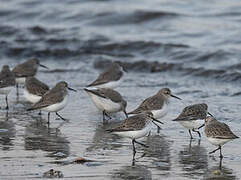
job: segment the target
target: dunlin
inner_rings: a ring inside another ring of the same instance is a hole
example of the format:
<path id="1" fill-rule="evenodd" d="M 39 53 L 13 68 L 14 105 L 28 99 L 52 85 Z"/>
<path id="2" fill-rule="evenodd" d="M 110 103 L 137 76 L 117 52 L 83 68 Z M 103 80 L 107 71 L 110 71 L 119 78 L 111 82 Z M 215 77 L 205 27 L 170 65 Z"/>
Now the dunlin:
<path id="1" fill-rule="evenodd" d="M 40 63 L 38 59 L 34 58 L 32 59 L 30 59 L 25 62 L 21 64 L 19 64 L 11 71 L 15 74 L 17 89 L 17 96 L 18 94 L 18 84 L 24 84 L 25 82 L 26 77 L 28 77 L 35 76 L 35 75 L 37 72 L 39 66 L 49 69 L 47 67 L 41 64 Z"/>
<path id="2" fill-rule="evenodd" d="M 2 68 L 2 69 L 0 73 L 0 94 L 1 94 L 5 95 L 6 105 L 6 109 L 10 108 L 9 107 L 8 104 L 8 95 L 13 87 L 15 86 L 15 77 L 14 75 L 10 70 L 8 65 L 4 65 Z"/>
<path id="3" fill-rule="evenodd" d="M 211 116 L 212 117 L 207 117 L 205 120 L 205 133 L 207 138 L 210 143 L 216 146 L 218 146 L 218 148 L 208 153 L 211 154 L 217 151 L 218 150 L 220 150 L 220 158 L 224 158 L 223 157 L 221 150 L 222 145 L 234 139 L 239 138 L 238 136 L 237 136 L 232 132 L 227 124 L 219 122 L 215 118 Z"/>
<path id="4" fill-rule="evenodd" d="M 54 87 L 43 95 L 41 99 L 30 108 L 27 110 L 34 110 L 38 109 L 40 110 L 47 111 L 48 113 L 48 125 L 49 123 L 50 117 L 50 113 L 53 112 L 55 112 L 57 116 L 61 118 L 62 120 L 66 120 L 66 119 L 59 115 L 58 112 L 59 111 L 63 109 L 67 104 L 68 96 L 68 90 L 77 91 L 69 87 L 67 83 L 63 81 L 62 81 L 58 83 L 57 83 L 55 87 Z"/>
<path id="5" fill-rule="evenodd" d="M 112 88 L 112 89 L 116 87 L 121 83 L 123 79 L 124 71 L 123 67 L 116 63 L 112 63 L 105 71 L 101 73 L 95 81 L 88 85 L 87 86 L 87 87 L 104 88 Z"/>
<path id="6" fill-rule="evenodd" d="M 112 129 L 108 129 L 107 131 L 120 136 L 123 137 L 132 139 L 133 151 L 133 159 L 134 159 L 136 151 L 135 147 L 135 143 L 139 144 L 145 147 L 149 147 L 148 146 L 144 144 L 137 141 L 135 140 L 147 135 L 150 131 L 152 126 L 151 125 L 152 121 L 153 122 L 163 123 L 154 118 L 152 113 L 150 112 L 144 112 L 130 117 L 124 120 L 119 126 Z"/>
<path id="7" fill-rule="evenodd" d="M 127 102 L 123 99 L 120 93 L 112 89 L 108 88 L 102 88 L 98 89 L 84 89 L 89 95 L 96 106 L 99 109 L 103 112 L 103 121 L 105 121 L 105 116 L 108 116 L 110 119 L 110 116 L 106 113 L 111 113 L 116 112 L 123 111 L 127 118 L 128 118 L 126 111 Z"/>
<path id="8" fill-rule="evenodd" d="M 191 131 L 198 133 L 199 137 L 201 137 L 201 135 L 199 131 L 197 130 L 204 126 L 204 121 L 207 115 L 208 114 L 212 115 L 208 112 L 208 105 L 204 103 L 201 104 L 196 104 L 185 107 L 180 115 L 175 119 L 172 121 L 176 121 L 180 123 L 181 125 L 189 130 L 189 132 L 191 139 L 193 139 Z"/>
<path id="9" fill-rule="evenodd" d="M 143 112 L 150 111 L 153 113 L 154 118 L 158 119 L 159 118 L 164 117 L 167 113 L 169 101 L 167 100 L 171 97 L 177 98 L 177 99 L 181 100 L 180 98 L 172 94 L 170 89 L 168 88 L 163 88 L 158 91 L 157 94 L 146 99 L 134 110 L 128 113 L 129 114 L 138 114 Z M 158 132 L 160 130 L 158 126 Z"/>
<path id="10" fill-rule="evenodd" d="M 48 85 L 45 84 L 37 79 L 38 78 L 32 77 L 27 77 L 25 81 L 24 90 L 24 96 L 29 102 L 33 103 L 37 103 L 42 97 L 49 89 Z M 38 114 L 41 114 L 41 110 L 40 113 Z"/>

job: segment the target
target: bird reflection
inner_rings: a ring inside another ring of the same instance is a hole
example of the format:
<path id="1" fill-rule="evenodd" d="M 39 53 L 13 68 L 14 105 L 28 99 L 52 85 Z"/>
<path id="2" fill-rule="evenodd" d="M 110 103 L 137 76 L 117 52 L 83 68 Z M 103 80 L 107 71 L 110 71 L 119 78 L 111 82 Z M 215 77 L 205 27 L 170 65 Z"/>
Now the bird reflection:
<path id="1" fill-rule="evenodd" d="M 150 170 L 145 166 L 141 165 L 138 165 L 134 166 L 124 166 L 120 168 L 122 169 L 114 170 L 115 171 L 111 173 L 111 179 L 120 179 L 129 180 L 136 179 L 151 180 L 152 178 L 152 174 Z"/>
<path id="2" fill-rule="evenodd" d="M 13 122 L 7 119 L 8 120 L 4 119 L 6 120 L 1 121 L 3 120 L 0 121 L 0 142 L 2 150 L 11 150 L 11 147 L 15 146 L 14 145 L 12 141 L 15 139 L 16 131 L 15 126 Z"/>
<path id="3" fill-rule="evenodd" d="M 208 170 L 208 174 L 206 171 L 205 175 L 206 175 L 205 179 L 223 179 L 232 180 L 237 179 L 237 178 L 233 172 L 233 170 L 222 165 L 222 158 L 219 158 L 219 159 L 215 166 L 214 166 L 209 169 Z M 215 157 L 213 160 L 216 161 Z"/>
<path id="4" fill-rule="evenodd" d="M 145 150 L 145 157 L 149 158 L 148 159 L 148 160 L 152 160 L 155 165 L 157 165 L 157 167 L 160 171 L 161 170 L 169 171 L 171 167 L 170 148 L 170 146 L 171 142 L 169 142 L 162 136 L 157 135 L 153 136 L 148 136 L 147 139 L 147 144 L 149 147 L 149 148 Z"/>
<path id="5" fill-rule="evenodd" d="M 45 151 L 50 152 L 47 156 L 51 157 L 62 158 L 67 157 L 69 154 L 70 149 L 69 148 L 69 141 L 67 141 L 65 137 L 61 136 L 61 133 L 59 129 L 55 128 L 50 128 L 43 122 L 39 120 L 34 120 L 26 127 L 25 132 L 25 139 L 24 137 L 25 145 L 25 149 L 28 150 L 41 150 Z"/>
<path id="6" fill-rule="evenodd" d="M 179 162 L 181 165 L 183 169 L 185 175 L 187 175 L 191 177 L 196 177 L 194 176 L 200 177 L 200 172 L 202 171 L 206 171 L 207 167 L 208 169 L 208 164 L 207 151 L 204 147 L 200 146 L 200 138 L 195 146 L 191 144 L 194 143 L 191 139 L 189 145 L 184 147 L 184 149 L 179 152 Z"/>
<path id="7" fill-rule="evenodd" d="M 111 134 L 105 131 L 105 130 L 118 125 L 121 122 L 110 122 L 107 124 L 99 124 L 96 129 L 93 138 L 91 146 L 90 145 L 87 149 L 87 151 L 94 151 L 99 149 L 116 150 L 123 146 L 122 145 L 121 143 L 117 143 L 120 138 L 121 140 L 121 137 L 114 135 Z"/>

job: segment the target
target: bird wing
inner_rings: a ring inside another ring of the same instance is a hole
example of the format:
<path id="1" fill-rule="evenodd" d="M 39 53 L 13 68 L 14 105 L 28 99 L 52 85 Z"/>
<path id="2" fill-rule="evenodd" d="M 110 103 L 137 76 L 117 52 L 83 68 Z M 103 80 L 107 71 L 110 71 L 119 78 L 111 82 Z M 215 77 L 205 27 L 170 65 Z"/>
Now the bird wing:
<path id="1" fill-rule="evenodd" d="M 51 105 L 53 104 L 60 103 L 62 100 L 63 102 L 64 96 L 62 91 L 53 91 L 55 90 L 51 91 L 52 90 L 48 91 L 47 91 L 40 100 L 40 101 L 36 103 L 29 109 L 28 110 L 40 109 Z"/>
<path id="2" fill-rule="evenodd" d="M 95 81 L 88 85 L 87 86 L 87 87 L 99 85 L 112 81 L 116 81 L 120 79 L 122 77 L 123 73 L 121 71 L 115 72 L 111 71 L 113 70 L 107 70 L 109 71 L 105 71 L 101 73 Z"/>
<path id="3" fill-rule="evenodd" d="M 137 114 L 141 113 L 145 111 L 152 110 L 158 110 L 162 108 L 164 104 L 164 102 L 159 96 L 155 95 L 146 99 L 134 110 L 128 113 L 129 114 Z"/>
<path id="4" fill-rule="evenodd" d="M 102 88 L 100 89 L 96 89 L 92 90 L 85 88 L 84 90 L 88 92 L 92 93 L 103 98 L 109 99 L 113 101 L 113 102 L 117 102 L 117 103 L 122 101 L 122 97 L 118 92 L 111 89 Z"/>
<path id="5" fill-rule="evenodd" d="M 228 125 L 224 123 L 219 122 L 215 122 L 215 125 L 209 124 L 205 130 L 206 134 L 210 135 L 214 138 L 223 139 L 231 139 L 238 138 L 230 129 Z"/>
<path id="6" fill-rule="evenodd" d="M 36 69 L 31 67 L 32 66 L 28 66 L 28 65 L 25 61 L 25 63 L 17 65 L 12 71 L 15 75 L 16 77 L 20 77 L 33 76 L 36 74 Z"/>
<path id="7" fill-rule="evenodd" d="M 145 126 L 145 122 L 141 120 L 140 121 L 140 116 L 136 115 L 137 116 L 133 116 L 128 118 L 119 125 L 118 127 L 108 130 L 107 131 L 111 132 L 115 132 L 130 131 L 135 131 L 140 130 Z"/>
<path id="8" fill-rule="evenodd" d="M 41 82 L 37 82 L 39 83 L 31 87 L 31 90 L 30 88 L 28 89 L 30 93 L 40 96 L 43 96 L 49 89 L 49 87 L 45 84 Z"/>
<path id="9" fill-rule="evenodd" d="M 195 106 L 189 106 L 185 107 L 180 115 L 175 119 L 172 121 L 190 121 L 202 119 L 205 119 L 207 114 L 206 110 L 205 110 L 202 108 L 198 108 Z"/>

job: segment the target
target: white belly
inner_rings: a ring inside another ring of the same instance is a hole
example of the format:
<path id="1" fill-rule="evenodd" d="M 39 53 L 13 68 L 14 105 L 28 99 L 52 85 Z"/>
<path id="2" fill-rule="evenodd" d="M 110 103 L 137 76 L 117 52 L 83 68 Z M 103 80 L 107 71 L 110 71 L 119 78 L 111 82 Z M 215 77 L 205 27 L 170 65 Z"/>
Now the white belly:
<path id="1" fill-rule="evenodd" d="M 113 133 L 118 135 L 122 137 L 133 139 L 137 139 L 145 136 L 151 131 L 151 128 L 152 126 L 150 122 L 144 129 L 135 131 L 129 131 L 117 132 L 113 132 Z"/>
<path id="2" fill-rule="evenodd" d="M 24 96 L 29 102 L 33 103 L 37 103 L 41 98 L 41 96 L 39 96 L 29 93 L 27 89 L 25 87 L 24 90 Z"/>
<path id="3" fill-rule="evenodd" d="M 10 86 L 8 87 L 0 88 L 0 94 L 3 94 L 8 95 L 13 87 L 14 86 Z"/>
<path id="4" fill-rule="evenodd" d="M 91 87 L 102 88 L 109 88 L 113 89 L 117 87 L 123 82 L 123 78 L 121 78 L 117 81 L 112 81 L 104 84 L 93 86 Z"/>
<path id="5" fill-rule="evenodd" d="M 16 78 L 16 83 L 19 84 L 25 84 L 25 82 L 26 78 L 24 77 L 19 77 L 21 78 Z"/>
<path id="6" fill-rule="evenodd" d="M 229 141 L 233 140 L 231 139 L 221 139 L 215 138 L 207 137 L 208 141 L 212 144 L 216 146 L 222 145 L 221 146 Z"/>
<path id="7" fill-rule="evenodd" d="M 104 111 L 104 110 L 108 112 L 117 112 L 121 110 L 121 105 L 120 103 L 116 103 L 112 101 L 109 99 L 103 98 L 93 94 L 89 92 L 88 93 L 89 95 L 96 106 L 96 107 L 102 111 Z"/>
<path id="8" fill-rule="evenodd" d="M 194 120 L 192 121 L 178 121 L 182 126 L 188 129 L 192 129 L 190 130 L 195 129 L 196 129 L 203 125 L 204 124 L 204 120 Z"/>
<path id="9" fill-rule="evenodd" d="M 63 101 L 59 103 L 54 104 L 41 109 L 41 110 L 49 112 L 57 112 L 61 110 L 67 105 L 68 101 L 68 95 L 66 95 Z"/>
<path id="10" fill-rule="evenodd" d="M 153 113 L 154 118 L 156 118 L 156 119 L 164 117 L 167 113 L 168 111 L 167 112 L 168 108 L 168 104 L 164 104 L 163 108 L 159 110 L 154 110 L 150 111 Z"/>

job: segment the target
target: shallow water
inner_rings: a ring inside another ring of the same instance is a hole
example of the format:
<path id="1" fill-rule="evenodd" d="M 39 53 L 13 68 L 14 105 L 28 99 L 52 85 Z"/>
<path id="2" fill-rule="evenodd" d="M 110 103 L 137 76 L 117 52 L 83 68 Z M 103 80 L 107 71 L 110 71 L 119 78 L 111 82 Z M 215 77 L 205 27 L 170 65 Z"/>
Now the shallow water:
<path id="1" fill-rule="evenodd" d="M 13 0 L 2 0 L 0 8 L 0 66 L 8 63 L 11 67 L 31 57 L 38 57 L 44 65 L 50 67 L 49 72 L 40 68 L 37 77 L 52 87 L 60 80 L 65 80 L 79 92 L 70 94 L 70 104 L 59 113 L 70 120 L 64 123 L 51 114 L 51 124 L 49 129 L 46 124 L 47 114 L 43 113 L 42 117 L 38 117 L 38 112 L 26 112 L 26 108 L 30 106 L 22 96 L 17 102 L 14 89 L 9 97 L 10 110 L 7 115 L 6 110 L 0 109 L 0 173 L 1 179 L 29 179 L 40 178 L 44 172 L 52 168 L 63 172 L 65 178 L 74 179 L 178 179 L 240 179 L 241 156 L 240 151 L 241 143 L 239 139 L 224 145 L 223 152 L 224 156 L 220 175 L 214 175 L 220 164 L 217 152 L 211 156 L 207 153 L 216 147 L 208 143 L 202 130 L 202 137 L 200 142 L 197 138 L 190 142 L 188 132 L 180 125 L 170 120 L 176 117 L 186 105 L 203 101 L 209 105 L 209 111 L 219 120 L 228 124 L 236 135 L 241 136 L 240 129 L 240 99 L 241 66 L 240 35 L 241 9 L 240 2 L 236 1 L 211 0 L 203 2 L 189 1 L 141 0 L 137 2 L 133 0 L 123 1 L 114 0 L 90 1 L 81 1 L 71 0 L 60 2 L 56 0 L 50 1 L 25 0 L 21 1 Z M 164 118 L 161 133 L 157 134 L 154 126 L 151 137 L 142 138 L 142 141 L 151 147 L 147 149 L 138 146 L 135 165 L 132 161 L 132 149 L 130 141 L 107 133 L 103 130 L 121 121 L 124 117 L 123 113 L 118 113 L 109 124 L 103 126 L 101 113 L 97 111 L 87 94 L 81 90 L 87 84 L 94 80 L 98 74 L 111 60 L 120 61 L 128 70 L 123 83 L 117 90 L 124 96 L 128 103 L 128 111 L 132 110 L 145 98 L 154 94 L 161 88 L 169 87 L 175 95 L 181 97 L 183 101 L 172 99 L 168 115 Z M 94 161 L 81 164 L 61 163 L 70 161 L 78 157 L 84 157 Z M 1 101 L 1 107 L 5 106 L 4 96 Z"/>

